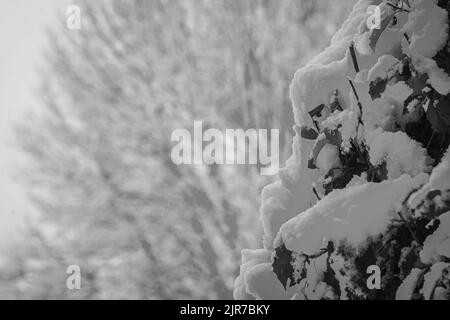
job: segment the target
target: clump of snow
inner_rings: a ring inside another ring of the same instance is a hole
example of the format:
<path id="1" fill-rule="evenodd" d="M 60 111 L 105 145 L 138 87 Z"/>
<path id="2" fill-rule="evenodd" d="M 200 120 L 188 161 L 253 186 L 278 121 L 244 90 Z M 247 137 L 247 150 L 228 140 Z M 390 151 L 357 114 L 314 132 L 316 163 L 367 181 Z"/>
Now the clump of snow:
<path id="1" fill-rule="evenodd" d="M 450 258 L 450 211 L 438 217 L 440 223 L 439 228 L 432 234 L 426 238 L 424 243 L 423 248 L 420 253 L 420 257 L 422 262 L 426 264 L 430 264 L 440 260 L 441 257 L 445 257 Z"/>
<path id="2" fill-rule="evenodd" d="M 402 122 L 404 106 L 404 101 L 411 95 L 412 91 L 404 82 L 400 81 L 392 85 L 387 85 L 385 90 L 381 95 L 381 97 L 376 99 L 373 101 L 369 98 L 364 98 L 364 103 L 363 120 L 368 131 L 379 128 L 383 129 L 385 131 L 396 131 L 398 128 L 398 124 Z"/>
<path id="3" fill-rule="evenodd" d="M 430 272 L 427 273 L 424 277 L 424 283 L 422 288 L 420 292 L 422 293 L 425 299 L 426 300 L 430 300 L 433 296 L 437 281 L 441 278 L 442 274 L 445 269 L 450 267 L 450 263 L 438 262 L 432 266 Z"/>
<path id="4" fill-rule="evenodd" d="M 336 33 L 332 38 L 330 47 L 334 47 L 343 40 L 350 38 L 350 39 L 363 28 L 366 27 L 366 22 L 369 15 L 367 12 L 367 8 L 371 5 L 379 5 L 381 1 L 367 0 L 359 0 L 354 6 L 352 11 L 344 22 L 342 26 Z"/>
<path id="5" fill-rule="evenodd" d="M 329 96 L 337 89 L 341 93 L 349 93 L 348 80 L 346 79 L 347 69 L 347 62 L 344 57 L 342 60 L 333 62 L 327 65 L 309 65 L 301 69 L 295 73 L 290 92 L 294 107 L 294 114 L 298 125 L 304 125 L 312 127 L 313 123 L 306 113 L 321 104 L 327 104 L 329 100 Z M 343 107 L 348 104 L 348 98 L 344 95 Z"/>
<path id="6" fill-rule="evenodd" d="M 445 44 L 447 40 L 448 20 L 447 11 L 437 5 L 436 1 L 424 0 L 419 0 L 412 3 L 411 2 L 412 8 L 408 21 L 401 31 L 407 34 L 410 40 L 410 45 L 405 41 L 403 42 L 404 46 L 403 50 L 414 59 L 419 58 L 432 58 Z"/>
<path id="7" fill-rule="evenodd" d="M 257 299 L 270 300 L 284 300 L 292 298 L 294 296 L 295 292 L 299 290 L 299 285 L 293 286 L 286 290 L 284 288 L 273 271 L 273 266 L 269 263 L 263 263 L 253 267 L 245 274 L 245 278 L 246 288 L 247 292 L 252 295 Z"/>
<path id="8" fill-rule="evenodd" d="M 325 247 L 328 241 L 345 239 L 351 244 L 356 247 L 364 243 L 368 237 L 376 236 L 384 232 L 391 221 L 395 206 L 407 196 L 410 191 L 426 182 L 427 174 L 421 174 L 414 178 L 405 175 L 395 180 L 378 183 L 368 183 L 340 190 L 335 190 L 324 198 L 314 206 L 285 223 L 281 228 L 276 241 L 280 246 L 283 242 L 288 250 L 309 255 L 319 252 L 321 248 Z"/>
<path id="9" fill-rule="evenodd" d="M 327 285 L 322 282 L 323 275 L 327 269 L 327 259 L 326 255 L 322 255 L 322 256 L 315 260 L 313 264 L 309 263 L 305 264 L 306 272 L 306 278 L 302 279 L 298 287 L 305 289 L 301 291 L 307 299 L 312 300 L 317 300 L 322 298 L 328 294 L 330 294 L 330 291 Z"/>
<path id="10" fill-rule="evenodd" d="M 339 157 L 339 149 L 335 146 L 330 144 L 326 144 L 322 149 L 317 159 L 317 166 L 322 174 L 324 174 L 328 173 L 331 169 L 340 167 L 341 163 Z"/>
<path id="11" fill-rule="evenodd" d="M 405 40 L 403 43 L 403 51 L 412 58 L 413 66 L 421 73 L 427 73 L 429 77 L 429 82 L 436 91 L 443 95 L 450 94 L 450 78 L 444 71 L 438 67 L 435 61 L 431 59 L 440 50 L 446 45 L 448 36 L 448 18 L 447 11 L 437 6 L 436 1 L 421 0 L 416 2 L 413 6 L 414 10 L 409 14 L 409 19 L 402 31 L 409 35 L 410 41 L 409 45 Z"/>
<path id="12" fill-rule="evenodd" d="M 402 81 L 399 81 L 392 85 L 388 85 L 382 95 L 382 98 L 386 99 L 390 99 L 396 103 L 402 105 L 407 98 L 413 93 L 413 90 Z"/>
<path id="13" fill-rule="evenodd" d="M 334 130 L 338 129 L 341 134 L 342 142 L 342 146 L 343 151 L 348 152 L 351 146 L 350 140 L 357 136 L 358 120 L 357 113 L 353 110 L 349 109 L 343 110 L 345 111 L 335 113 L 326 119 L 321 123 L 322 127 L 327 128 Z"/>
<path id="14" fill-rule="evenodd" d="M 426 150 L 417 142 L 409 138 L 408 135 L 403 132 L 382 132 L 380 128 L 371 133 L 368 139 L 369 153 L 371 163 L 375 166 L 382 164 L 385 160 L 389 179 L 395 179 L 399 177 L 403 174 L 408 174 L 413 177 L 418 175 L 423 172 L 430 172 L 432 161 L 427 154 Z"/>
<path id="15" fill-rule="evenodd" d="M 368 174 L 364 173 L 360 176 L 356 176 L 356 174 L 347 185 L 347 187 L 350 187 L 364 184 L 368 181 L 367 179 L 367 175 Z"/>
<path id="16" fill-rule="evenodd" d="M 240 274 L 236 279 L 234 285 L 234 290 L 233 295 L 234 299 L 244 300 L 252 297 L 248 293 L 246 287 L 246 283 L 245 278 L 248 271 L 255 266 L 264 263 L 271 261 L 271 251 L 262 249 L 254 250 L 243 249 L 241 253 L 241 259 Z"/>
<path id="17" fill-rule="evenodd" d="M 408 201 L 408 206 L 411 208 L 417 208 L 425 199 L 428 194 L 432 191 L 440 190 L 441 191 L 445 191 L 450 190 L 450 147 L 446 152 L 438 166 L 434 168 L 431 174 L 428 182 L 419 190 L 412 195 L 411 196 Z"/>
<path id="18" fill-rule="evenodd" d="M 450 93 L 450 77 L 445 71 L 438 67 L 437 63 L 433 60 L 428 58 L 422 59 L 416 59 L 414 66 L 418 72 L 424 74 L 424 73 L 428 74 L 429 80 L 430 85 L 438 92 L 443 95 L 446 95 Z"/>
<path id="19" fill-rule="evenodd" d="M 377 78 L 382 78 L 386 76 L 390 70 L 392 70 L 394 66 L 398 64 L 399 60 L 391 55 L 384 55 L 379 58 L 377 63 L 371 68 L 368 74 L 368 80 L 371 81 L 375 80 Z"/>
<path id="20" fill-rule="evenodd" d="M 404 279 L 402 283 L 398 288 L 396 294 L 396 300 L 411 300 L 412 297 L 415 289 L 420 278 L 424 271 L 420 269 L 416 268 L 413 268 L 408 276 Z"/>
<path id="21" fill-rule="evenodd" d="M 267 242 L 266 248 L 272 248 L 271 242 L 273 242 L 274 233 L 275 235 L 283 223 L 293 216 L 289 209 L 289 203 L 292 202 L 292 196 L 289 191 L 282 185 L 281 180 L 265 187 L 262 191 L 262 204 L 260 209 L 261 217 L 264 233 L 264 241 Z"/>
<path id="22" fill-rule="evenodd" d="M 316 200 L 311 188 L 311 182 L 309 174 L 306 169 L 299 169 L 300 173 L 297 181 L 278 181 L 265 187 L 262 192 L 262 204 L 260 209 L 261 217 L 264 233 L 264 237 L 263 241 L 265 249 L 272 249 L 274 238 L 282 224 L 302 211 L 310 207 Z M 288 189 L 296 190 L 292 192 Z M 293 168 L 299 168 L 294 165 Z"/>
<path id="23" fill-rule="evenodd" d="M 301 126 L 306 125 L 313 125 L 305 114 L 318 105 L 327 103 L 332 92 L 337 89 L 342 95 L 341 105 L 345 109 L 349 101 L 349 88 L 347 76 L 354 75 L 354 71 L 349 56 L 348 49 L 353 39 L 354 35 L 360 31 L 366 25 L 367 15 L 367 7 L 374 3 L 378 3 L 380 1 L 360 0 L 354 7 L 348 18 L 344 23 L 342 27 L 331 40 L 331 45 L 307 64 L 296 72 L 290 87 L 290 94 L 293 104 L 296 123 Z"/>

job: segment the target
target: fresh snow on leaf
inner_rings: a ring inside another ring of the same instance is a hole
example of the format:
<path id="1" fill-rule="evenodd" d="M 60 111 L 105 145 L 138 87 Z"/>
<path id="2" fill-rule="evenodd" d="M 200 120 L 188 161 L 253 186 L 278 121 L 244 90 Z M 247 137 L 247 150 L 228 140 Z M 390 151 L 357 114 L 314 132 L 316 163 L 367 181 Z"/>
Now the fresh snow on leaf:
<path id="1" fill-rule="evenodd" d="M 289 250 L 309 255 L 316 253 L 331 240 L 336 241 L 345 239 L 352 245 L 357 247 L 363 244 L 368 237 L 376 236 L 384 232 L 392 219 L 395 211 L 395 205 L 400 203 L 411 191 L 426 182 L 427 174 L 422 174 L 414 178 L 405 175 L 395 180 L 378 183 L 368 183 L 341 190 L 334 191 L 311 208 L 300 214 L 283 225 L 276 240 L 278 244 L 284 243 Z"/>
<path id="2" fill-rule="evenodd" d="M 391 55 L 384 55 L 379 58 L 377 62 L 370 70 L 368 74 L 368 80 L 370 81 L 374 81 L 375 79 L 384 77 L 390 70 L 392 70 L 395 65 L 399 63 L 399 60 Z"/>
<path id="3" fill-rule="evenodd" d="M 420 257 L 423 263 L 428 264 L 434 263 L 439 261 L 440 257 L 445 257 L 450 258 L 450 211 L 438 217 L 440 222 L 439 227 L 432 235 L 428 236 L 424 243 L 423 249 L 420 253 Z"/>
<path id="4" fill-rule="evenodd" d="M 404 279 L 402 283 L 399 287 L 396 294 L 396 300 L 410 300 L 413 296 L 414 291 L 416 288 L 421 275 L 423 274 L 423 270 L 417 268 L 413 268 L 408 276 Z"/>
<path id="5" fill-rule="evenodd" d="M 342 147 L 344 151 L 349 151 L 350 147 L 351 147 L 350 140 L 357 136 L 358 119 L 355 111 L 348 109 L 334 114 L 322 122 L 322 126 L 325 128 L 328 128 L 332 130 L 339 130 L 341 134 L 342 142 Z"/>
<path id="6" fill-rule="evenodd" d="M 253 267 L 262 263 L 269 262 L 271 258 L 271 252 L 267 250 L 262 249 L 254 250 L 250 250 L 244 249 L 241 253 L 241 259 L 240 274 L 236 280 L 235 279 L 233 298 L 239 300 L 244 300 L 250 298 L 250 297 L 246 288 L 246 283 L 245 278 L 248 271 Z"/>
<path id="7" fill-rule="evenodd" d="M 415 62 L 415 67 L 417 71 L 423 74 L 427 74 L 429 78 L 429 83 L 436 91 L 442 95 L 446 95 L 450 93 L 450 77 L 445 71 L 438 67 L 437 63 L 433 60 L 428 58 L 418 59 Z"/>
<path id="8" fill-rule="evenodd" d="M 291 287 L 287 290 L 285 290 L 273 271 L 273 266 L 269 263 L 264 263 L 255 266 L 250 269 L 245 275 L 246 285 L 246 289 L 249 294 L 253 295 L 256 299 L 273 300 L 284 300 L 292 298 L 294 296 L 295 292 L 299 290 L 299 285 Z"/>
<path id="9" fill-rule="evenodd" d="M 408 206 L 412 208 L 417 208 L 426 198 L 429 193 L 433 191 L 445 191 L 450 190 L 450 149 L 448 149 L 438 166 L 434 168 L 430 176 L 429 180 L 421 189 L 416 192 L 409 198 L 408 202 Z"/>
<path id="10" fill-rule="evenodd" d="M 380 128 L 386 131 L 395 131 L 402 118 L 404 111 L 404 102 L 408 96 L 412 93 L 412 89 L 406 86 L 404 82 L 398 82 L 392 85 L 387 85 L 379 98 L 373 101 L 365 100 L 365 106 L 367 106 L 364 110 L 363 119 L 368 130 Z"/>
<path id="11" fill-rule="evenodd" d="M 331 170 L 331 169 L 340 167 L 341 163 L 339 157 L 339 149 L 335 145 L 327 144 L 322 148 L 322 149 L 318 156 L 317 161 L 317 168 L 318 166 L 320 172 L 324 174 L 325 174 Z"/>
<path id="12" fill-rule="evenodd" d="M 312 192 L 311 185 L 306 182 L 309 180 L 309 174 L 305 169 L 301 169 L 298 180 L 299 182 L 292 185 L 283 186 L 283 181 L 276 182 L 265 187 L 262 192 L 262 204 L 260 210 L 262 223 L 264 231 L 264 247 L 268 249 L 273 248 L 273 241 L 281 225 L 302 211 L 308 208 L 317 200 Z M 296 191 L 291 192 L 288 188 Z"/>
<path id="13" fill-rule="evenodd" d="M 399 177 L 403 174 L 408 174 L 413 177 L 425 172 L 430 172 L 431 166 L 431 160 L 428 156 L 425 149 L 417 142 L 408 137 L 404 132 L 382 132 L 380 128 L 371 133 L 368 141 L 370 160 L 373 165 L 380 165 L 385 160 L 389 179 L 395 179 Z"/>
<path id="14" fill-rule="evenodd" d="M 432 297 L 435 290 L 437 281 L 441 278 L 442 274 L 445 269 L 450 267 L 450 264 L 448 263 L 439 262 L 439 263 L 434 264 L 431 268 L 430 272 L 426 273 L 424 277 L 424 282 L 423 287 L 421 290 L 421 292 L 426 300 L 430 300 Z"/>
<path id="15" fill-rule="evenodd" d="M 447 11 L 437 5 L 437 1 L 425 0 L 418 0 L 411 4 L 412 6 L 412 11 L 409 15 L 408 21 L 403 27 L 402 32 L 406 33 L 411 41 L 409 45 L 405 40 L 403 43 L 404 47 L 404 51 L 414 59 L 425 58 L 432 58 L 445 44 L 447 40 L 448 22 Z"/>

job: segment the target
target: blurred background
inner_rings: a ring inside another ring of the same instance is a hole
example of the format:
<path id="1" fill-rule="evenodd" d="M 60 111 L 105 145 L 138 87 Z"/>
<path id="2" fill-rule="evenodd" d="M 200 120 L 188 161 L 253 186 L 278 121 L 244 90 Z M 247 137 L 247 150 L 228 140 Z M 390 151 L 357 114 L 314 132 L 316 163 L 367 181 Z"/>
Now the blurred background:
<path id="1" fill-rule="evenodd" d="M 107 0 L 70 2 L 63 0 L 0 0 L 0 195 L 0 299 L 231 299 L 234 280 L 239 271 L 240 251 L 244 248 L 257 248 L 261 242 L 261 227 L 258 221 L 259 193 L 274 178 L 261 176 L 255 166 L 228 166 L 174 165 L 170 159 L 172 131 L 178 127 L 192 130 L 194 120 L 202 120 L 204 128 L 280 129 L 281 166 L 290 155 L 293 119 L 288 90 L 294 72 L 325 47 L 355 1 L 309 0 Z M 68 290 L 66 284 L 68 265 L 78 265 L 81 269 L 81 290 Z M 67 9 L 70 4 L 80 7 L 81 29 L 70 30 L 67 26 Z"/>

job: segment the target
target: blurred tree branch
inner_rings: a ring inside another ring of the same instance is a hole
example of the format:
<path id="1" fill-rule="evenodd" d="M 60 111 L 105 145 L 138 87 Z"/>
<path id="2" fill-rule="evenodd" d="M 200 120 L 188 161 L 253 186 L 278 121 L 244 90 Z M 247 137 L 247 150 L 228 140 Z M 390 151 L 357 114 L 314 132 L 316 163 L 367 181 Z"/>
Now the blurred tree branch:
<path id="1" fill-rule="evenodd" d="M 44 56 L 41 91 L 44 108 L 31 125 L 22 125 L 17 128 L 18 143 L 30 159 L 24 173 L 31 198 L 41 212 L 41 219 L 33 226 L 40 241 L 20 250 L 21 259 L 10 260 L 21 265 L 22 274 L 8 281 L 20 298 L 191 298 L 230 298 L 241 249 L 255 246 L 260 233 L 256 223 L 259 188 L 268 181 L 261 178 L 254 167 L 202 166 L 175 166 L 170 159 L 170 135 L 175 128 L 191 128 L 194 119 L 202 119 L 209 128 L 279 128 L 282 132 L 281 149 L 289 150 L 293 122 L 287 88 L 294 71 L 307 59 L 325 45 L 353 1 L 337 6 L 330 0 L 279 1 L 275 0 L 182 0 L 80 1 L 83 17 L 83 29 L 75 32 L 65 29 L 63 16 L 60 28 L 49 32 L 49 47 Z M 65 290 L 65 267 L 67 263 L 78 264 L 87 274 L 85 291 L 74 293 Z M 36 254 L 25 255 L 36 247 L 42 247 Z M 32 259 L 39 267 L 29 267 Z"/>

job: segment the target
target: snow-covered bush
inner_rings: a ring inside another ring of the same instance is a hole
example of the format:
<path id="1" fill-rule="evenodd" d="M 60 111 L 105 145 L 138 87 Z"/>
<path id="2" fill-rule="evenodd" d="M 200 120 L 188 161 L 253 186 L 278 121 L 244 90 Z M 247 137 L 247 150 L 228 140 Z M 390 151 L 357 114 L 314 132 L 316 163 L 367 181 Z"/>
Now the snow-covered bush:
<path id="1" fill-rule="evenodd" d="M 263 249 L 243 251 L 240 274 L 235 283 L 234 298 L 240 299 L 450 299 L 450 79 L 449 26 L 450 0 L 416 0 L 380 1 L 360 0 L 327 49 L 296 72 L 290 90 L 296 126 L 292 157 L 279 173 L 279 180 L 262 191 L 261 219 L 264 229 Z M 367 7 L 378 4 L 381 14 L 380 28 L 370 29 L 367 23 L 369 16 Z M 381 269 L 380 288 L 374 289 L 367 285 L 369 267 L 376 265 Z"/>

